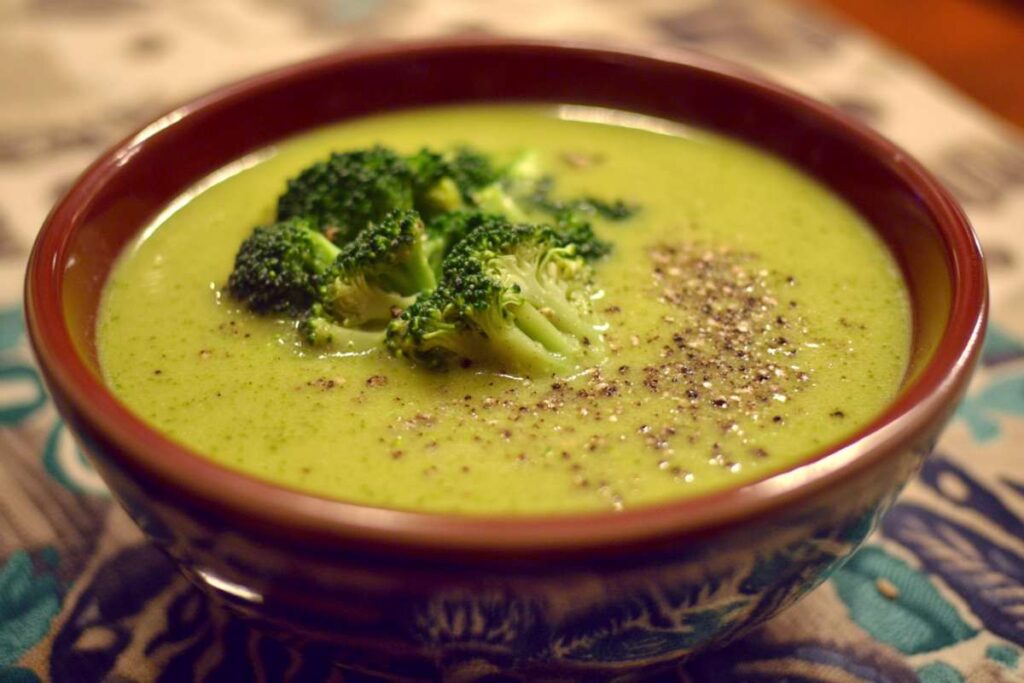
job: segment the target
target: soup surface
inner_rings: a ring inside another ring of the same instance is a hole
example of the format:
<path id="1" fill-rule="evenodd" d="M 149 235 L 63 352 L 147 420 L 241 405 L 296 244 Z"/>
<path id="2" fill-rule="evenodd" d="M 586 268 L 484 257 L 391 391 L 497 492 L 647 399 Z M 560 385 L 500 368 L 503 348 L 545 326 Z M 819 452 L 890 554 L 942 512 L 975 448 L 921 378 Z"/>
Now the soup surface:
<path id="1" fill-rule="evenodd" d="M 108 384 L 128 406 L 167 435 L 222 464 L 292 487 L 351 501 L 398 508 L 483 514 L 527 514 L 625 508 L 733 487 L 790 466 L 868 423 L 896 393 L 905 371 L 910 345 L 910 306 L 897 266 L 878 238 L 852 210 L 818 184 L 773 157 L 706 132 L 627 113 L 581 107 L 478 106 L 410 111 L 347 122 L 289 140 L 224 169 L 178 200 L 123 254 L 107 285 L 97 330 L 101 365 Z M 563 193 L 626 199 L 643 207 L 630 221 L 594 225 L 615 251 L 595 267 L 602 295 L 594 309 L 607 323 L 608 361 L 575 377 L 513 377 L 474 368 L 431 372 L 377 350 L 362 354 L 318 354 L 298 343 L 291 322 L 253 316 L 222 291 L 237 247 L 257 224 L 271 220 L 286 179 L 330 152 L 386 144 L 402 152 L 467 144 L 495 154 L 534 148 Z"/>

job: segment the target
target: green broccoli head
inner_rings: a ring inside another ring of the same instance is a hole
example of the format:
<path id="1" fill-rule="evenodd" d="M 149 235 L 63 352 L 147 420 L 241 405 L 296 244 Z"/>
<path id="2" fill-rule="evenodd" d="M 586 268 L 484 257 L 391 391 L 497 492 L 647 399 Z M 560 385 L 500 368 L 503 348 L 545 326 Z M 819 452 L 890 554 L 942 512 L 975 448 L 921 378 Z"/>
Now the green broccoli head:
<path id="1" fill-rule="evenodd" d="M 428 240 L 432 243 L 431 252 L 436 271 L 439 272 L 440 263 L 464 237 L 478 230 L 509 225 L 511 220 L 503 215 L 463 209 L 442 214 L 433 219 L 427 226 Z M 561 247 L 575 245 L 577 254 L 588 261 L 598 260 L 611 252 L 611 244 L 597 237 L 590 222 L 574 213 L 566 213 L 558 216 L 551 230 L 551 236 Z"/>
<path id="2" fill-rule="evenodd" d="M 393 354 L 414 360 L 432 369 L 439 369 L 447 366 L 448 362 L 457 358 L 469 358 L 475 355 L 471 337 L 461 334 L 458 313 L 452 293 L 444 286 L 432 292 L 420 296 L 387 326 L 385 340 L 385 345 Z"/>
<path id="3" fill-rule="evenodd" d="M 506 217 L 496 214 L 490 214 L 471 209 L 462 209 L 444 213 L 435 217 L 427 224 L 427 233 L 432 266 L 437 273 L 441 273 L 441 264 L 443 260 L 463 237 L 482 228 L 508 225 L 509 221 Z"/>
<path id="4" fill-rule="evenodd" d="M 577 213 L 569 211 L 561 213 L 555 217 L 554 233 L 560 246 L 574 246 L 578 255 L 588 261 L 595 261 L 609 254 L 612 248 L 610 243 L 602 240 L 597 237 L 590 222 Z"/>
<path id="5" fill-rule="evenodd" d="M 472 191 L 485 186 L 498 180 L 502 171 L 495 166 L 490 157 L 478 151 L 468 147 L 459 147 L 449 157 L 448 165 L 449 173 L 463 194 L 464 198 L 469 199 Z"/>
<path id="6" fill-rule="evenodd" d="M 321 299 L 325 309 L 341 324 L 348 326 L 384 325 L 411 302 L 417 293 L 434 289 L 436 282 L 435 274 L 430 262 L 432 244 L 428 241 L 426 229 L 416 212 L 411 210 L 397 210 L 388 214 L 378 222 L 371 223 L 340 251 L 330 282 L 323 288 Z"/>
<path id="7" fill-rule="evenodd" d="M 583 365 L 598 363 L 603 359 L 601 326 L 593 317 L 590 304 L 592 293 L 592 270 L 573 245 L 563 246 L 554 230 L 539 226 L 518 226 L 507 222 L 474 231 L 462 239 L 445 260 L 441 284 L 435 292 L 418 300 L 389 325 L 386 344 L 391 351 L 433 367 L 444 366 L 459 358 L 477 361 L 492 359 L 507 369 L 524 372 L 568 372 Z"/>
<path id="8" fill-rule="evenodd" d="M 391 211 L 398 209 L 411 209 L 413 205 L 413 174 L 405 160 L 390 149 L 378 146 L 369 149 L 333 154 L 325 161 L 319 162 L 305 169 L 297 176 L 288 181 L 286 190 L 278 200 L 277 215 L 279 220 L 295 217 L 305 217 L 318 229 L 328 235 L 335 243 L 343 244 L 363 230 L 369 222 L 378 221 Z"/>
<path id="9" fill-rule="evenodd" d="M 440 152 L 425 148 L 407 158 L 380 146 L 333 155 L 293 177 L 278 203 L 278 223 L 257 228 L 241 246 L 227 287 L 230 293 L 256 313 L 277 313 L 295 319 L 300 338 L 311 347 L 332 351 L 362 351 L 382 342 L 393 352 L 435 368 L 460 359 L 487 362 L 522 372 L 567 372 L 603 359 L 602 327 L 592 316 L 592 262 L 609 253 L 611 245 L 597 238 L 589 218 L 621 220 L 634 211 L 629 205 L 589 198 L 554 200 L 551 180 L 542 174 L 537 155 L 528 151 L 503 164 L 469 147 Z M 551 226 L 526 224 L 536 216 L 552 222 Z"/>
<path id="10" fill-rule="evenodd" d="M 527 209 L 524 205 L 524 198 L 528 197 L 536 183 L 542 180 L 538 156 L 535 152 L 529 151 L 520 154 L 509 163 L 498 168 L 488 182 L 470 193 L 470 202 L 474 207 L 483 212 L 503 215 L 516 222 L 525 222 L 528 218 Z"/>
<path id="11" fill-rule="evenodd" d="M 488 156 L 470 148 L 461 147 L 449 152 L 440 152 L 425 148 L 407 158 L 413 176 L 415 207 L 429 220 L 439 214 L 471 206 L 473 193 L 496 180 L 498 175 Z"/>
<path id="12" fill-rule="evenodd" d="M 638 206 L 619 199 L 609 201 L 589 195 L 565 199 L 556 198 L 554 178 L 544 173 L 537 154 L 529 151 L 521 154 L 510 164 L 501 169 L 494 183 L 481 189 L 476 195 L 476 205 L 484 210 L 501 213 L 521 222 L 528 215 L 535 218 L 542 215 L 559 224 L 568 223 L 583 224 L 594 218 L 617 222 L 631 218 L 639 210 Z"/>
<path id="13" fill-rule="evenodd" d="M 234 267 L 228 279 L 228 292 L 254 312 L 260 314 L 278 313 L 298 315 L 318 300 L 321 287 L 340 251 L 305 219 L 291 219 L 269 225 L 257 227 L 241 245 L 236 255 Z"/>
<path id="14" fill-rule="evenodd" d="M 403 295 L 412 295 L 427 290 L 432 290 L 436 285 L 434 272 L 429 263 L 427 231 L 417 212 L 410 210 L 397 210 L 386 215 L 378 222 L 372 223 L 343 248 L 338 258 L 338 264 L 344 277 L 359 275 L 383 289 Z"/>

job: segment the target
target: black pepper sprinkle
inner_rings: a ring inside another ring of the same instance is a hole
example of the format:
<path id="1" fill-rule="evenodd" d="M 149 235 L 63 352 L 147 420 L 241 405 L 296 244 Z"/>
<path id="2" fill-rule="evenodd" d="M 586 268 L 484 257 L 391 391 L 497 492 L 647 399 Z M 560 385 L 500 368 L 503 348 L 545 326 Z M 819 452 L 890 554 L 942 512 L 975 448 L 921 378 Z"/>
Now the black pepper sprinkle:
<path id="1" fill-rule="evenodd" d="M 642 351 L 650 364 L 634 368 L 624 365 L 596 368 L 571 379 L 552 378 L 529 389 L 490 382 L 483 398 L 469 394 L 448 398 L 437 412 L 436 423 L 416 416 L 396 421 L 395 431 L 405 424 L 417 426 L 404 434 L 430 440 L 429 426 L 441 431 L 470 419 L 494 428 L 490 438 L 473 437 L 481 446 L 505 448 L 503 455 L 513 461 L 527 462 L 530 446 L 540 432 L 555 431 L 560 444 L 532 467 L 552 467 L 559 457 L 576 485 L 585 487 L 598 480 L 587 463 L 602 458 L 602 453 L 632 439 L 641 441 L 651 454 L 650 466 L 671 472 L 676 478 L 689 482 L 694 475 L 673 463 L 677 443 L 693 448 L 707 447 L 706 438 L 721 439 L 710 450 L 711 463 L 724 468 L 740 468 L 735 454 L 745 453 L 754 458 L 769 457 L 766 450 L 747 440 L 752 421 L 784 422 L 782 415 L 772 415 L 782 397 L 788 401 L 811 384 L 812 376 L 785 359 L 810 339 L 807 322 L 795 311 L 780 315 L 787 302 L 775 296 L 786 277 L 757 267 L 755 255 L 690 245 L 659 245 L 649 250 L 654 298 L 670 308 L 660 316 L 661 334 L 629 335 L 621 343 Z M 633 407 L 646 423 L 600 438 L 589 437 L 594 424 L 626 420 Z M 551 417 L 560 414 L 571 415 L 576 424 Z M 629 402 L 612 398 L 630 391 Z M 609 500 L 616 491 L 601 491 Z M 609 346 L 619 344 L 609 336 Z"/>

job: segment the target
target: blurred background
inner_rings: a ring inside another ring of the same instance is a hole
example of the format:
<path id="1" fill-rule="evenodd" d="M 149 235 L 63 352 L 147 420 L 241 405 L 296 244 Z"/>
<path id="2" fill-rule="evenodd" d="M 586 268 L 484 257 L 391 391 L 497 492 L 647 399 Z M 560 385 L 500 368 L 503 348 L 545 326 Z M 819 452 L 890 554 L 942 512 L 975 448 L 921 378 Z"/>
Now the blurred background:
<path id="1" fill-rule="evenodd" d="M 807 5 L 829 11 L 855 26 L 868 30 L 894 47 L 917 59 L 940 76 L 996 113 L 1020 127 L 1024 127 L 1024 2 L 1020 0 L 808 0 Z"/>
<path id="2" fill-rule="evenodd" d="M 941 100 L 962 111 L 980 106 L 1019 126 L 1024 126 L 1024 5 L 1018 0 L 641 0 L 519 0 L 496 3 L 459 0 L 0 0 L 0 188 L 0 258 L 6 249 L 23 252 L 52 202 L 97 152 L 153 116 L 198 93 L 247 74 L 356 43 L 455 34 L 495 34 L 611 42 L 630 45 L 696 48 L 742 62 L 859 116 L 911 148 L 934 131 L 953 132 L 941 117 L 914 117 L 928 101 Z M 973 104 L 932 83 L 932 76 L 905 62 L 911 56 L 974 100 Z"/>

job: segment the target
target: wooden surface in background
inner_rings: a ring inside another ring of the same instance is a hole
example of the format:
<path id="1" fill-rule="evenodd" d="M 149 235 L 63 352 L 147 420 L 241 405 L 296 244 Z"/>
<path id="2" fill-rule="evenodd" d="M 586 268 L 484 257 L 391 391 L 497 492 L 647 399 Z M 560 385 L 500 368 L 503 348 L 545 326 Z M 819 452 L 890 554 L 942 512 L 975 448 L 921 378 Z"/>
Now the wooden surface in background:
<path id="1" fill-rule="evenodd" d="M 812 5 L 816 4 L 833 10 L 836 15 L 873 32 L 894 47 L 924 63 L 934 72 L 1002 117 L 1024 128 L 1024 0 L 806 0 Z"/>

